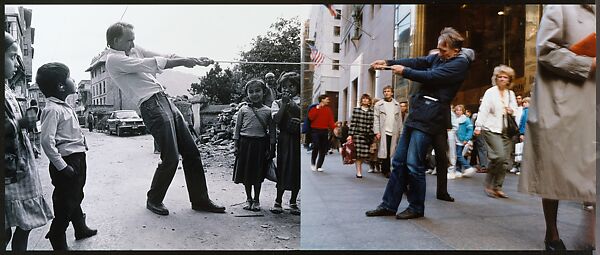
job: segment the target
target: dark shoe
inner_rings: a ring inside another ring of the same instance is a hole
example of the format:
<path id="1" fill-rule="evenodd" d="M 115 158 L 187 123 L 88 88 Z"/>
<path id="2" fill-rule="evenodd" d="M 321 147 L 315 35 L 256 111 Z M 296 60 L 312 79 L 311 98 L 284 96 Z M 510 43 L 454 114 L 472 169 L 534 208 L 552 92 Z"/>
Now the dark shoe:
<path id="1" fill-rule="evenodd" d="M 293 215 L 300 215 L 301 213 L 300 209 L 297 204 L 290 204 L 290 213 Z"/>
<path id="2" fill-rule="evenodd" d="M 441 200 L 449 202 L 453 202 L 455 201 L 453 197 L 452 197 L 447 193 L 443 193 L 445 194 L 437 194 L 436 197 L 438 200 Z"/>
<path id="3" fill-rule="evenodd" d="M 424 214 L 422 213 L 417 213 L 410 211 L 412 210 L 407 209 L 402 212 L 396 215 L 396 219 L 412 219 L 417 218 L 424 217 Z"/>
<path id="4" fill-rule="evenodd" d="M 283 213 L 283 209 L 281 203 L 277 203 L 277 201 L 271 209 L 270 207 L 270 212 L 274 213 L 275 214 L 279 214 Z"/>
<path id="5" fill-rule="evenodd" d="M 45 238 L 50 240 L 52 246 L 54 251 L 64 251 L 69 250 L 66 240 L 66 235 L 64 232 L 59 234 L 48 232 Z"/>
<path id="6" fill-rule="evenodd" d="M 377 216 L 391 216 L 395 215 L 396 212 L 392 211 L 389 210 L 380 206 L 379 205 L 376 209 L 372 210 L 366 212 L 366 216 L 370 217 Z"/>
<path id="7" fill-rule="evenodd" d="M 203 203 L 199 204 L 192 204 L 192 209 L 198 211 L 204 211 L 216 213 L 225 213 L 225 207 L 217 205 L 211 200 L 209 198 L 209 200 Z"/>
<path id="8" fill-rule="evenodd" d="M 566 248 L 562 240 L 560 238 L 559 240 L 551 241 L 544 241 L 545 245 L 545 249 L 548 251 L 562 251 L 566 250 Z"/>
<path id="9" fill-rule="evenodd" d="M 161 215 L 167 215 L 169 214 L 169 210 L 165 207 L 163 203 L 160 203 L 156 204 L 149 201 L 147 201 L 147 206 L 146 204 L 147 209 L 151 211 L 156 214 Z"/>
<path id="10" fill-rule="evenodd" d="M 252 199 L 247 199 L 243 208 L 242 209 L 251 211 L 252 209 L 252 203 L 253 203 Z"/>
<path id="11" fill-rule="evenodd" d="M 91 229 L 87 226 L 85 221 L 86 215 L 84 213 L 80 219 L 72 220 L 73 228 L 74 226 L 75 239 L 78 240 L 86 238 L 93 236 L 97 234 L 97 230 L 95 229 Z"/>
<path id="12" fill-rule="evenodd" d="M 361 175 L 356 175 L 356 178 L 363 178 L 363 176 Z"/>
<path id="13" fill-rule="evenodd" d="M 254 200 L 252 203 L 251 210 L 257 212 L 259 212 L 261 210 L 260 203 L 258 200 Z"/>

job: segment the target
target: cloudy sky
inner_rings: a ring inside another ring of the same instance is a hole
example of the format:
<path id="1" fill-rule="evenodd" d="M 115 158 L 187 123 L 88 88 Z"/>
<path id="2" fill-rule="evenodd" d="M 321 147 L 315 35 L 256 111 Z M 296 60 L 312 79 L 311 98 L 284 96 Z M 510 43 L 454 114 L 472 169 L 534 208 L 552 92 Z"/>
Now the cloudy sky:
<path id="1" fill-rule="evenodd" d="M 196 57 L 205 56 L 217 60 L 234 60 L 239 58 L 239 52 L 248 49 L 252 38 L 266 33 L 270 25 L 279 17 L 287 18 L 298 16 L 303 23 L 308 17 L 311 5 L 23 5 L 32 10 L 32 25 L 35 29 L 33 70 L 34 80 L 37 68 L 45 63 L 56 61 L 65 63 L 71 70 L 71 76 L 77 82 L 83 79 L 90 79 L 90 74 L 86 70 L 94 57 L 106 47 L 105 31 L 110 25 L 121 20 L 135 25 L 136 44 L 156 52 L 175 53 L 179 55 Z M 210 68 L 198 67 L 190 69 L 179 67 L 175 70 L 203 76 Z"/>

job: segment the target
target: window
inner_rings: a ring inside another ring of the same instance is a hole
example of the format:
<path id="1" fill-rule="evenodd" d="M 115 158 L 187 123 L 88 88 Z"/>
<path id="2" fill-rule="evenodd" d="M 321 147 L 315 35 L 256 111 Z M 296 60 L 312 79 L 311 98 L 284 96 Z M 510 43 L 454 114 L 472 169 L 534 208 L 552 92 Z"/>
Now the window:
<path id="1" fill-rule="evenodd" d="M 333 43 L 333 52 L 335 53 L 339 53 L 340 51 L 340 43 Z"/>
<path id="2" fill-rule="evenodd" d="M 333 63 L 332 68 L 332 70 L 339 70 L 339 60 L 333 60 L 332 63 Z"/>
<path id="3" fill-rule="evenodd" d="M 341 30 L 340 26 L 334 26 L 333 32 L 334 36 L 340 36 L 341 32 Z"/>
<path id="4" fill-rule="evenodd" d="M 23 50 L 23 54 L 24 56 L 28 56 L 29 54 L 29 49 L 27 44 L 24 44 Z"/>
<path id="5" fill-rule="evenodd" d="M 342 19 L 341 18 L 341 10 L 339 9 L 335 9 L 336 13 L 335 19 L 338 20 Z"/>

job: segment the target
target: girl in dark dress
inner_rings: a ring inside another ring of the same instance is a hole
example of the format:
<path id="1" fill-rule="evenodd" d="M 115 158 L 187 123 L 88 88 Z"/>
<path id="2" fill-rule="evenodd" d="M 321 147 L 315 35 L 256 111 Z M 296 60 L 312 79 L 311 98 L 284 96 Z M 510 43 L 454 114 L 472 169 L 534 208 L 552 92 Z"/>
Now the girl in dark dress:
<path id="1" fill-rule="evenodd" d="M 236 158 L 234 167 L 233 180 L 236 183 L 244 183 L 247 200 L 243 210 L 260 211 L 260 204 L 259 200 L 261 185 L 266 175 L 266 167 L 269 159 L 274 158 L 275 146 L 275 127 L 272 121 L 271 112 L 270 108 L 262 104 L 266 89 L 266 86 L 262 80 L 251 80 L 245 86 L 245 91 L 251 104 L 242 106 L 238 112 L 234 135 L 235 142 Z M 252 189 L 254 189 L 254 198 L 252 198 Z"/>
<path id="2" fill-rule="evenodd" d="M 276 124 L 279 131 L 278 135 L 277 150 L 277 168 L 276 172 L 277 180 L 277 195 L 274 206 L 269 210 L 273 213 L 278 214 L 283 212 L 282 203 L 283 192 L 289 189 L 292 193 L 290 199 L 290 213 L 296 215 L 300 215 L 300 210 L 296 202 L 300 187 L 300 116 L 301 110 L 300 106 L 299 89 L 300 82 L 298 73 L 290 72 L 282 75 L 278 81 L 279 86 L 283 93 L 282 99 L 274 101 L 272 105 L 272 111 L 273 119 Z"/>

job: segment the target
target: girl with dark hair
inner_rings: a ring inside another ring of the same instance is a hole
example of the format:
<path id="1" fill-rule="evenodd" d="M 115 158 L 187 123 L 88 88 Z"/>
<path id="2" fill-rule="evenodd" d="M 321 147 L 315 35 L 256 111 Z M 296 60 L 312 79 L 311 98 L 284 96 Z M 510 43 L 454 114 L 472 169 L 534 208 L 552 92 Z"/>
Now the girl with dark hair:
<path id="1" fill-rule="evenodd" d="M 27 247 L 29 234 L 32 229 L 44 226 L 47 222 L 53 218 L 52 210 L 44 197 L 38 170 L 36 166 L 31 145 L 25 129 L 34 125 L 35 121 L 24 118 L 23 113 L 16 99 L 15 93 L 8 84 L 8 80 L 14 76 L 16 69 L 19 50 L 17 43 L 11 35 L 5 32 L 5 55 L 4 73 L 5 81 L 5 105 L 4 122 L 5 128 L 4 137 L 5 155 L 4 167 L 5 171 L 4 202 L 5 232 L 4 251 L 12 238 L 11 247 L 13 251 L 26 251 Z M 11 231 L 15 227 L 14 235 Z"/>
<path id="2" fill-rule="evenodd" d="M 245 86 L 245 92 L 249 100 L 250 104 L 242 106 L 238 112 L 234 133 L 236 160 L 234 166 L 233 180 L 236 184 L 240 183 L 244 183 L 247 200 L 243 210 L 260 211 L 260 204 L 259 200 L 261 185 L 265 178 L 266 174 L 266 168 L 268 161 L 274 157 L 275 151 L 275 126 L 272 122 L 271 109 L 263 104 L 266 88 L 264 82 L 260 80 L 251 80 Z M 254 199 L 252 196 L 252 189 L 254 189 Z"/>
<path id="3" fill-rule="evenodd" d="M 278 214 L 283 212 L 282 203 L 283 194 L 285 190 L 291 190 L 290 205 L 290 213 L 296 215 L 300 215 L 300 210 L 297 204 L 297 198 L 300 188 L 300 111 L 301 113 L 299 92 L 300 88 L 300 76 L 294 72 L 290 72 L 282 75 L 277 82 L 282 93 L 282 98 L 273 102 L 271 107 L 273 119 L 279 129 L 277 147 L 277 168 L 276 172 L 277 180 L 277 195 L 274 206 L 269 210 L 273 213 Z"/>

